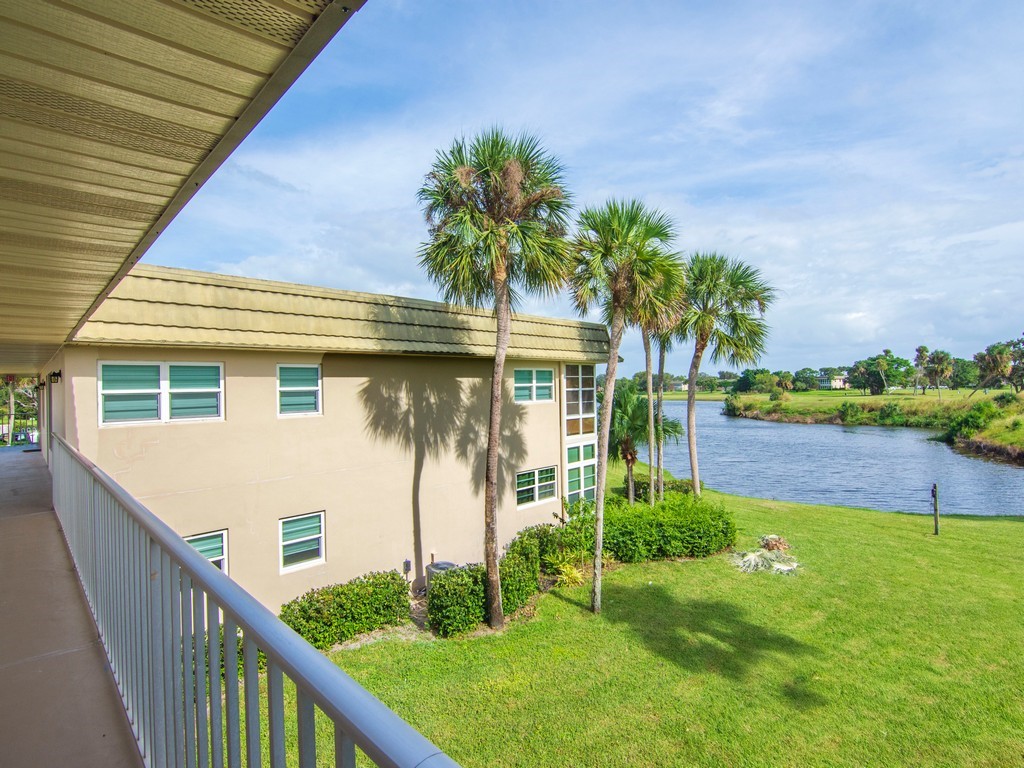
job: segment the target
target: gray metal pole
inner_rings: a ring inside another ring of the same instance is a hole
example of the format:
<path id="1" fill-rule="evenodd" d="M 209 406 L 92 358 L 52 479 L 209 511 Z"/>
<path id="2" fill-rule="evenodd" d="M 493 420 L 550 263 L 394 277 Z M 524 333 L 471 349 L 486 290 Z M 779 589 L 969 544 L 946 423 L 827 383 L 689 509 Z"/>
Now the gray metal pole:
<path id="1" fill-rule="evenodd" d="M 932 486 L 933 509 L 934 519 L 934 535 L 939 536 L 939 503 L 938 488 L 937 483 Z"/>

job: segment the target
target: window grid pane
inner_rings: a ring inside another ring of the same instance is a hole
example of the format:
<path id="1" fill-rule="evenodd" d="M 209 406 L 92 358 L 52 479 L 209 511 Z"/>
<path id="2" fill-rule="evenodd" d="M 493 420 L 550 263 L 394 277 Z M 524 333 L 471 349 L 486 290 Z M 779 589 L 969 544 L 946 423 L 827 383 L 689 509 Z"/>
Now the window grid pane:
<path id="1" fill-rule="evenodd" d="M 102 364 L 101 369 L 101 384 L 103 392 L 118 391 L 137 391 L 141 390 L 154 391 L 160 391 L 160 364 Z"/>
<path id="2" fill-rule="evenodd" d="M 180 390 L 220 390 L 220 367 L 216 365 L 173 365 L 169 365 L 169 385 L 171 391 Z"/>
<path id="3" fill-rule="evenodd" d="M 137 394 L 104 394 L 103 399 L 103 422 L 132 421 L 152 421 L 160 419 L 159 394 L 152 394 L 141 393 Z"/>
<path id="4" fill-rule="evenodd" d="M 176 419 L 210 417 L 216 417 L 220 415 L 220 397 L 219 392 L 190 392 L 186 393 L 171 393 L 170 398 L 170 419 Z"/>
<path id="5" fill-rule="evenodd" d="M 319 388 L 319 366 L 282 366 L 278 370 L 280 388 L 291 388 L 314 389 Z"/>
<path id="6" fill-rule="evenodd" d="M 588 434 L 594 431 L 596 398 L 594 373 L 595 367 L 591 365 L 582 366 L 566 366 L 565 383 L 566 417 L 566 435 Z"/>

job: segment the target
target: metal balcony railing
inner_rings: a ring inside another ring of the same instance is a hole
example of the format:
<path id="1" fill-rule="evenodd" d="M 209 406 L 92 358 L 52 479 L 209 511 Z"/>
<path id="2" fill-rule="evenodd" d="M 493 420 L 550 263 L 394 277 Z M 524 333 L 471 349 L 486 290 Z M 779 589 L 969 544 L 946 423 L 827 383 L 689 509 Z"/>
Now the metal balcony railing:
<path id="1" fill-rule="evenodd" d="M 357 748 L 378 766 L 446 768 L 458 765 L 305 641 L 58 435 L 52 438 L 54 503 L 143 760 L 149 768 L 207 766 L 237 768 L 244 764 L 254 768 L 264 764 L 264 745 L 270 767 L 317 765 L 317 708 L 333 723 L 333 754 L 321 743 L 319 758 L 347 768 L 354 768 Z M 297 735 L 286 742 L 285 676 L 295 685 L 294 721 L 286 730 Z M 261 693 L 260 653 L 265 657 L 265 681 Z M 261 722 L 266 724 L 266 744 L 261 743 Z"/>

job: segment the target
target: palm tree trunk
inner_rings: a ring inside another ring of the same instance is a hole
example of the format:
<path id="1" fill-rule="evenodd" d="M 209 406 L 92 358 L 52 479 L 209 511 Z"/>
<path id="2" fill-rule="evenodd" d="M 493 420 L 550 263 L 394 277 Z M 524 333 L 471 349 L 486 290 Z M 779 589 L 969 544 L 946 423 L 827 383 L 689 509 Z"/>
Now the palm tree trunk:
<path id="1" fill-rule="evenodd" d="M 627 480 L 627 497 L 628 503 L 632 506 L 635 501 L 635 499 L 634 465 L 635 461 L 626 460 Z"/>
<path id="2" fill-rule="evenodd" d="M 664 501 L 664 433 L 663 429 L 664 421 L 664 382 L 666 355 L 665 346 L 663 342 L 659 340 L 658 392 L 657 413 L 658 435 L 657 462 L 658 501 Z"/>
<path id="3" fill-rule="evenodd" d="M 645 356 L 646 386 L 648 422 L 648 442 L 649 476 L 648 503 L 650 507 L 654 505 L 656 480 L 654 471 L 655 429 L 655 417 L 653 393 L 651 338 L 649 331 L 642 328 L 641 332 Z"/>
<path id="4" fill-rule="evenodd" d="M 695 345 L 695 350 L 690 365 L 687 386 L 687 434 L 693 493 L 695 497 L 699 497 L 701 493 L 697 451 L 696 428 L 696 409 L 695 405 L 696 385 L 696 380 L 699 372 L 702 355 L 707 343 L 698 338 Z"/>
<path id="5" fill-rule="evenodd" d="M 592 587 L 592 611 L 596 614 L 600 613 L 601 605 L 603 538 L 603 524 L 606 480 L 607 476 L 608 450 L 611 420 L 612 402 L 614 395 L 619 350 L 624 330 L 624 312 L 620 309 L 616 309 L 613 315 L 610 330 L 610 341 L 608 361 L 606 369 L 605 389 L 602 400 L 599 418 L 598 450 L 596 472 L 594 577 Z"/>
<path id="6" fill-rule="evenodd" d="M 12 445 L 15 423 L 15 387 L 14 382 L 10 382 L 7 387 L 8 393 L 8 426 L 6 438 L 8 447 Z"/>
<path id="7" fill-rule="evenodd" d="M 510 339 L 511 311 L 507 280 L 503 274 L 495 277 L 496 344 L 492 380 L 489 425 L 485 472 L 484 550 L 487 579 L 487 600 L 489 625 L 494 629 L 500 629 L 505 625 L 501 595 L 499 567 L 496 509 L 497 505 L 497 482 L 503 397 L 504 366 Z"/>

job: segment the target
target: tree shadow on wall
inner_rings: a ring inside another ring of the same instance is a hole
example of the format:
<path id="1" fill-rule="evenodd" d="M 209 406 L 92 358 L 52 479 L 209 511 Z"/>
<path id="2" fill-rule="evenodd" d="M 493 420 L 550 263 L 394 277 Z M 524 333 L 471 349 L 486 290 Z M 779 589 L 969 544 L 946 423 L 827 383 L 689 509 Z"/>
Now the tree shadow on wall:
<path id="1" fill-rule="evenodd" d="M 768 628 L 750 620 L 742 607 L 722 600 L 689 599 L 681 600 L 663 586 L 636 586 L 613 583 L 604 585 L 602 617 L 614 623 L 625 624 L 649 651 L 691 673 L 711 672 L 734 681 L 741 681 L 770 666 L 781 657 L 812 657 L 819 654 L 815 647 L 776 630 Z M 805 709 L 822 705 L 827 700 L 807 686 L 811 675 L 801 673 L 782 683 L 778 692 L 796 709 Z"/>
<path id="2" fill-rule="evenodd" d="M 476 380 L 469 388 L 455 446 L 457 456 L 469 467 L 473 492 L 481 497 L 484 491 L 491 395 L 491 379 Z M 511 488 L 517 471 L 523 470 L 527 455 L 525 439 L 522 434 L 522 428 L 525 417 L 525 407 L 513 400 L 507 386 L 503 390 L 503 398 L 497 479 L 499 502 L 504 490 Z"/>
<path id="3" fill-rule="evenodd" d="M 425 577 L 422 537 L 421 483 L 426 460 L 439 458 L 450 450 L 460 429 L 461 415 L 465 409 L 463 384 L 457 378 L 430 380 L 425 376 L 394 374 L 369 378 L 360 389 L 359 396 L 364 409 L 366 433 L 377 441 L 394 445 L 413 457 L 413 471 L 411 491 L 411 503 L 414 561 L 414 580 L 418 582 Z"/>
<path id="4" fill-rule="evenodd" d="M 396 446 L 414 459 L 410 497 L 412 521 L 414 582 L 421 583 L 426 574 L 422 531 L 423 513 L 421 495 L 423 474 L 427 460 L 438 461 L 451 452 L 467 467 L 473 493 L 481 498 L 484 489 L 490 400 L 490 379 L 478 379 L 467 387 L 457 377 L 435 377 L 428 366 L 403 365 L 404 372 L 371 377 L 360 387 L 359 396 L 364 412 L 365 432 L 375 441 Z M 526 447 L 522 432 L 525 408 L 512 400 L 506 390 L 503 405 L 498 474 L 499 496 L 514 480 L 516 471 L 521 470 L 526 459 Z"/>

